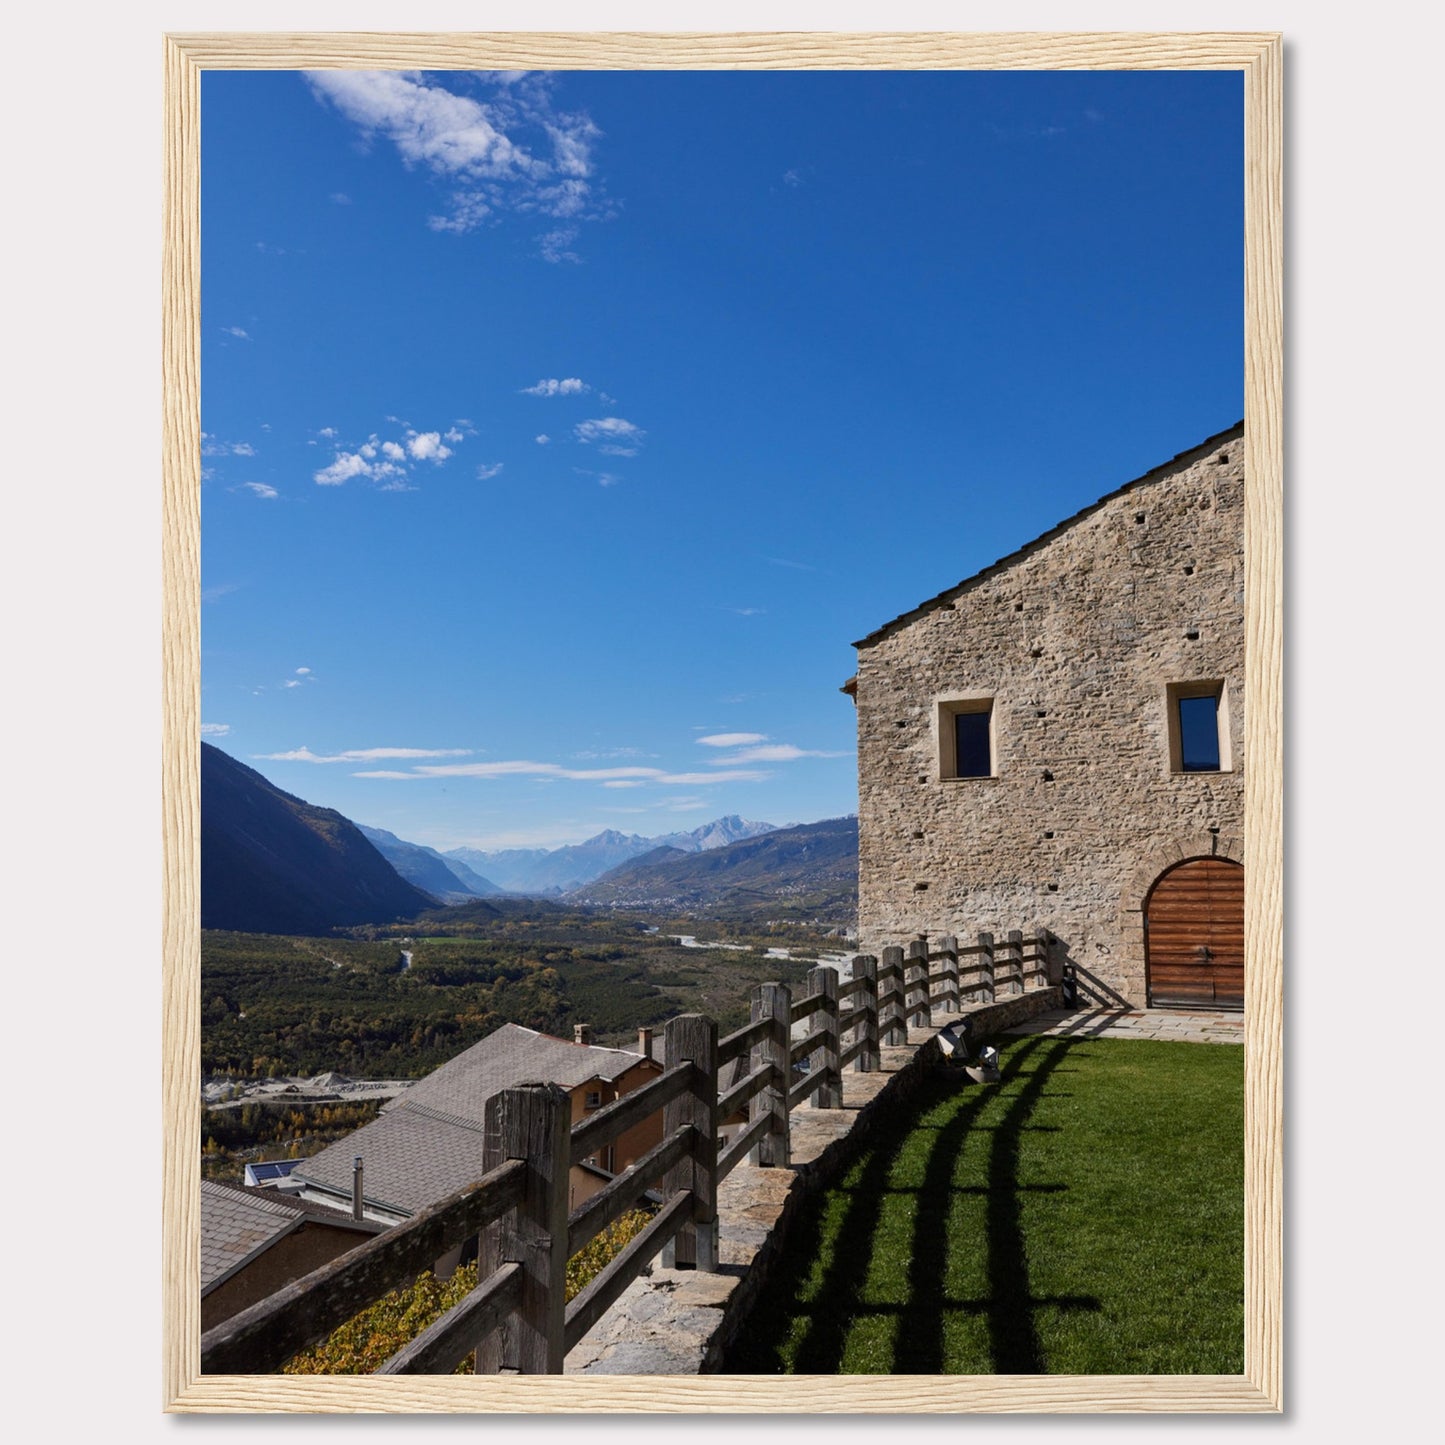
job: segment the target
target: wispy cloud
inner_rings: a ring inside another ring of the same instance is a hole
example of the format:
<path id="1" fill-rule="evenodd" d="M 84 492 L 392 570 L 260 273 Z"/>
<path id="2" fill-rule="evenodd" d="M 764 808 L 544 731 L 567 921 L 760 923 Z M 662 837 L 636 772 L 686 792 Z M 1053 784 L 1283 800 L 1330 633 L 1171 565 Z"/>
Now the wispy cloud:
<path id="1" fill-rule="evenodd" d="M 249 442 L 232 442 L 221 440 L 211 433 L 201 432 L 201 456 L 206 457 L 237 456 L 250 458 L 256 455 L 255 447 Z"/>
<path id="2" fill-rule="evenodd" d="M 539 239 L 546 260 L 578 260 L 568 249 L 576 239 L 578 221 L 602 219 L 613 213 L 597 180 L 594 147 L 601 133 L 587 114 L 562 112 L 554 106 L 555 77 L 536 73 L 485 73 L 449 76 L 447 84 L 419 72 L 335 70 L 306 73 L 313 93 L 360 129 L 368 141 L 378 136 L 392 142 L 406 167 L 422 167 L 450 188 L 447 211 L 427 218 L 434 231 L 465 234 L 508 213 L 540 214 L 569 223 Z"/>
<path id="3" fill-rule="evenodd" d="M 747 617 L 766 614 L 766 609 L 758 607 L 725 607 L 724 609 L 737 615 Z"/>
<path id="4" fill-rule="evenodd" d="M 540 781 L 579 781 L 606 784 L 620 781 L 677 786 L 709 785 L 732 781 L 762 781 L 770 775 L 765 772 L 741 769 L 730 769 L 713 772 L 672 772 L 654 767 L 630 766 L 607 768 L 569 768 L 559 764 L 524 760 L 500 760 L 485 762 L 446 764 L 421 764 L 409 771 L 382 770 L 357 772 L 354 776 L 397 780 L 408 779 L 468 778 L 485 779 L 524 777 Z M 285 760 L 312 761 L 334 761 L 330 758 L 302 757 L 298 754 L 286 756 Z"/>
<path id="5" fill-rule="evenodd" d="M 201 736 L 227 736 L 231 730 L 231 725 L 220 723 L 202 723 L 200 728 Z"/>
<path id="6" fill-rule="evenodd" d="M 329 198 L 334 204 L 342 206 L 349 206 L 353 204 L 351 197 L 347 194 L 343 192 L 334 192 L 330 194 Z"/>
<path id="7" fill-rule="evenodd" d="M 521 389 L 521 394 L 542 397 L 549 397 L 585 394 L 591 390 L 590 386 L 579 378 L 571 377 L 562 379 L 550 378 L 539 380 L 535 385 Z"/>
<path id="8" fill-rule="evenodd" d="M 820 570 L 816 565 L 789 559 L 770 556 L 766 556 L 762 559 L 772 565 L 797 570 L 812 572 L 816 572 Z"/>
<path id="9" fill-rule="evenodd" d="M 636 455 L 647 432 L 630 421 L 619 417 L 605 417 L 585 420 L 574 427 L 574 432 L 578 440 L 585 444 L 598 444 L 599 450 L 606 454 L 631 457 Z"/>
<path id="10" fill-rule="evenodd" d="M 259 755 L 253 755 L 257 760 L 299 762 L 318 764 L 348 763 L 352 764 L 388 760 L 408 760 L 445 757 L 468 756 L 472 749 L 428 749 L 388 747 L 350 750 L 330 755 L 317 755 L 304 746 L 287 752 Z"/>
<path id="11" fill-rule="evenodd" d="M 478 480 L 489 480 L 500 474 L 504 468 L 504 463 L 498 462 L 490 465 L 479 465 L 476 470 L 476 476 Z"/>
<path id="12" fill-rule="evenodd" d="M 582 258 L 573 248 L 579 234 L 579 229 L 575 226 L 564 226 L 542 233 L 537 237 L 539 253 L 543 259 L 552 264 L 580 264 Z"/>
<path id="13" fill-rule="evenodd" d="M 545 446 L 551 443 L 550 435 L 545 434 L 539 434 L 534 438 L 536 445 Z"/>
<path id="14" fill-rule="evenodd" d="M 225 596 L 238 590 L 241 584 L 235 583 L 221 583 L 202 589 L 200 596 L 202 603 L 209 603 L 214 602 Z"/>
<path id="15" fill-rule="evenodd" d="M 839 752 L 803 749 L 791 744 L 770 742 L 765 734 L 734 732 L 707 735 L 696 739 L 698 743 L 711 747 L 731 750 L 725 756 L 709 760 L 712 767 L 726 768 L 751 764 L 789 762 L 804 758 L 835 758 L 847 755 Z"/>
<path id="16" fill-rule="evenodd" d="M 241 483 L 242 488 L 250 491 L 259 498 L 266 499 L 276 499 L 279 494 L 276 488 L 264 483 L 254 482 Z"/>
<path id="17" fill-rule="evenodd" d="M 766 744 L 744 748 L 725 757 L 712 760 L 712 766 L 729 766 L 742 764 L 787 762 L 805 758 L 834 758 L 847 756 L 841 752 L 802 749 L 790 744 Z"/>
<path id="18" fill-rule="evenodd" d="M 250 340 L 251 338 L 246 330 L 238 326 L 221 327 L 223 333 L 238 339 Z"/>

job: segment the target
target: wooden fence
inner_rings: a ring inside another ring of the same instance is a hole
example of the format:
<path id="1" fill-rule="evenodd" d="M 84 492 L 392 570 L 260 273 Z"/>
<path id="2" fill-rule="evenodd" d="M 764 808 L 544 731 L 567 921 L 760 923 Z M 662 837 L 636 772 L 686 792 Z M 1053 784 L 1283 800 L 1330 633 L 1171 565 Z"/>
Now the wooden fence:
<path id="1" fill-rule="evenodd" d="M 561 1373 L 565 1357 L 655 1256 L 670 1268 L 718 1269 L 717 1185 L 747 1158 L 758 1167 L 786 1167 L 790 1161 L 790 1112 L 806 1100 L 823 1109 L 841 1107 L 843 1069 L 870 1072 L 880 1067 L 880 1044 L 906 1044 L 908 1027 L 926 1027 L 966 1003 L 987 1002 L 1047 985 L 1048 934 L 1011 931 L 1001 944 L 985 933 L 967 947 L 945 934 L 931 948 L 926 936 L 853 959 L 851 980 L 841 985 L 834 968 L 813 969 L 798 1000 L 784 983 L 765 983 L 753 993 L 750 1023 L 719 1040 L 715 1021 L 698 1014 L 673 1018 L 664 1031 L 664 1073 L 570 1127 L 570 1096 L 554 1084 L 537 1083 L 504 1090 L 485 1101 L 481 1176 L 477 1182 L 216 1326 L 201 1341 L 202 1373 L 269 1373 L 397 1287 L 409 1284 L 452 1248 L 479 1238 L 478 1285 L 462 1301 L 384 1363 L 379 1374 L 448 1373 L 471 1354 L 480 1373 Z M 569 1214 L 568 1170 L 661 1111 L 662 1141 Z M 564 1301 L 567 1259 L 650 1193 L 664 1201 L 651 1221 L 569 1304 Z M 718 1132 L 740 1116 L 741 1129 L 721 1148 Z"/>

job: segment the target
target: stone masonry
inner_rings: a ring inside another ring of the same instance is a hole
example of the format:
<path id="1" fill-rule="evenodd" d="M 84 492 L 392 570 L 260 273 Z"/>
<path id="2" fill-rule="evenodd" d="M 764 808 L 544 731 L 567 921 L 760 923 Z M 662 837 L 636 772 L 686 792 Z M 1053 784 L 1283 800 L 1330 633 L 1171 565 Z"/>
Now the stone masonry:
<path id="1" fill-rule="evenodd" d="M 859 642 L 856 687 L 860 798 L 859 947 L 869 953 L 920 934 L 956 933 L 965 945 L 975 932 L 1045 927 L 1058 939 L 1052 966 L 1072 960 L 1086 1001 L 1141 1007 L 1146 1003 L 1142 910 L 1146 893 L 1165 868 L 1189 857 L 1216 855 L 1243 862 L 1244 672 L 1243 444 L 1241 424 L 1126 485 L 998 563 L 888 623 Z M 1222 771 L 1184 773 L 1171 765 L 1169 684 L 1221 683 Z M 950 707 L 992 699 L 992 777 L 948 777 Z"/>

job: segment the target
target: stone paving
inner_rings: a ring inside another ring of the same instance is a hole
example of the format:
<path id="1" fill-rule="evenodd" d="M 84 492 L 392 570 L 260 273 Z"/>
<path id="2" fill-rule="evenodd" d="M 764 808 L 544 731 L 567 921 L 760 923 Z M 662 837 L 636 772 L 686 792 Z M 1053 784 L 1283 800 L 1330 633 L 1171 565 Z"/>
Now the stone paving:
<path id="1" fill-rule="evenodd" d="M 1157 1009 L 1127 1011 L 1097 1008 L 1082 1010 L 1050 1010 L 1024 1023 L 1000 1031 L 1012 1035 L 1044 1034 L 1051 1036 L 1086 1038 L 1136 1038 L 1189 1042 L 1242 1044 L 1244 1040 L 1244 1014 L 1238 1013 Z"/>

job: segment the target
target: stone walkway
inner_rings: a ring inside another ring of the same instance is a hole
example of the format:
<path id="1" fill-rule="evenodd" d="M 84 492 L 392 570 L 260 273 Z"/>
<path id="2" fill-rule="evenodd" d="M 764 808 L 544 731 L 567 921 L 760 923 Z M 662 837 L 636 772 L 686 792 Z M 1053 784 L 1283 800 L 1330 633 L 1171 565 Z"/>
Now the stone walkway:
<path id="1" fill-rule="evenodd" d="M 1099 1008 L 1088 1010 L 1054 1010 L 1001 1032 L 1014 1035 L 1044 1034 L 1051 1036 L 1090 1038 L 1135 1038 L 1190 1042 L 1243 1044 L 1244 1038 L 1244 1017 L 1242 1013 L 1230 1013 L 1157 1009 L 1126 1011 Z"/>

